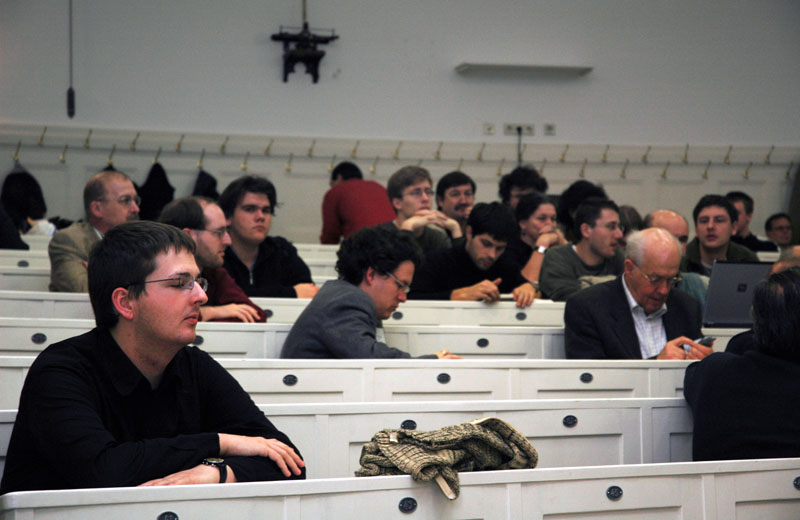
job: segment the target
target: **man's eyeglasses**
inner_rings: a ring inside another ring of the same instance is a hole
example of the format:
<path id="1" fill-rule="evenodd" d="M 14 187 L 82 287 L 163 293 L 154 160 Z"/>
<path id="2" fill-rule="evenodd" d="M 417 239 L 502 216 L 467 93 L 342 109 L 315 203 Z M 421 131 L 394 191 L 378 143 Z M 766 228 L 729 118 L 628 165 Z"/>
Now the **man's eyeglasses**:
<path id="1" fill-rule="evenodd" d="M 183 273 L 175 277 L 163 279 L 142 281 L 130 285 L 143 285 L 151 283 L 170 281 L 171 282 L 176 282 L 171 287 L 187 290 L 193 290 L 195 283 L 199 284 L 203 291 L 206 291 L 208 286 L 208 281 L 204 278 L 199 276 L 196 278 L 187 273 Z"/>
<path id="2" fill-rule="evenodd" d="M 129 207 L 134 202 L 137 206 L 141 206 L 141 197 L 137 195 L 133 196 L 127 195 L 115 199 L 117 203 L 123 206 Z M 103 201 L 107 202 L 107 199 L 100 199 Z"/>
<path id="3" fill-rule="evenodd" d="M 679 274 L 670 278 L 645 273 L 638 265 L 636 267 L 648 281 L 651 284 L 655 286 L 659 286 L 665 282 L 668 288 L 672 288 L 683 279 Z"/>
<path id="4" fill-rule="evenodd" d="M 404 194 L 416 198 L 420 198 L 424 194 L 432 198 L 435 192 L 430 188 L 423 189 L 421 188 L 417 188 L 407 192 Z"/>
<path id="5" fill-rule="evenodd" d="M 404 294 L 408 294 L 410 291 L 410 284 L 409 284 L 398 279 L 395 275 L 390 272 L 386 273 L 386 275 L 392 278 L 398 287 Z"/>
<path id="6" fill-rule="evenodd" d="M 229 233 L 228 229 L 227 227 L 223 227 L 215 230 L 202 229 L 196 230 L 199 231 L 203 231 L 211 233 L 217 236 L 218 239 L 223 239 L 225 235 Z"/>

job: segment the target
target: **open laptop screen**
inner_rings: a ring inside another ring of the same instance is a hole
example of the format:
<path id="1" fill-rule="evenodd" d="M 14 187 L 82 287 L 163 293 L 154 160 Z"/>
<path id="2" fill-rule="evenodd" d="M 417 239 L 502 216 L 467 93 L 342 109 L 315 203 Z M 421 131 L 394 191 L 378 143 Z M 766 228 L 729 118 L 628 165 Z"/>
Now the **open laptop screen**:
<path id="1" fill-rule="evenodd" d="M 704 314 L 704 327 L 727 328 L 750 328 L 752 324 L 751 308 L 754 288 L 757 283 L 765 278 L 769 269 L 772 264 L 768 262 L 737 262 L 715 261 L 712 268 Z"/>

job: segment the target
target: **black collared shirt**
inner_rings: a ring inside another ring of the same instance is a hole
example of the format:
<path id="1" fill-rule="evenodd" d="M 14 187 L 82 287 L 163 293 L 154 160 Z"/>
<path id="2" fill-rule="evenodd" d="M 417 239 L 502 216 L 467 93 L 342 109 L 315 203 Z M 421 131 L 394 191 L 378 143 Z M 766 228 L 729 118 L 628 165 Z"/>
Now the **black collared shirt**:
<path id="1" fill-rule="evenodd" d="M 183 347 L 167 367 L 158 388 L 154 389 L 128 358 L 107 331 L 95 329 L 87 333 L 52 345 L 41 353 L 31 367 L 22 390 L 18 414 L 11 437 L 0 493 L 27 490 L 133 486 L 196 466 L 205 458 L 219 456 L 218 433 L 275 438 L 291 446 L 289 439 L 274 427 L 231 375 L 206 353 L 194 347 Z M 278 466 L 267 457 L 225 457 L 239 481 L 285 480 Z"/>

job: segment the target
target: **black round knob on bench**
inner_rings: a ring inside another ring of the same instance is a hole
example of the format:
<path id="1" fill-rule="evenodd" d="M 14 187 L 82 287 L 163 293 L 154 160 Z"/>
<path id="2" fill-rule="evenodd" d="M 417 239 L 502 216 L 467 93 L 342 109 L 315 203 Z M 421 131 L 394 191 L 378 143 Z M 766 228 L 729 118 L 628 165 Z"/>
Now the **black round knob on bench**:
<path id="1" fill-rule="evenodd" d="M 198 335 L 196 335 L 196 337 L 194 341 L 191 343 L 197 346 L 202 345 L 204 341 L 204 339 L 202 336 Z"/>
<path id="2" fill-rule="evenodd" d="M 42 344 L 46 342 L 47 340 L 47 336 L 43 333 L 36 333 L 32 335 L 31 339 L 34 344 Z"/>
<path id="3" fill-rule="evenodd" d="M 167 512 L 163 512 L 157 516 L 157 520 L 179 520 L 179 518 L 177 514 L 173 512 L 169 511 L 165 511 Z"/>
<path id="4" fill-rule="evenodd" d="M 399 311 L 396 311 L 392 313 L 392 318 L 396 320 L 399 320 L 403 318 L 403 313 Z"/>
<path id="5" fill-rule="evenodd" d="M 606 495 L 609 500 L 616 501 L 620 499 L 623 495 L 623 489 L 618 486 L 611 486 L 606 490 Z"/>
<path id="6" fill-rule="evenodd" d="M 271 318 L 274 314 L 272 310 L 270 309 L 265 309 L 265 314 L 267 318 Z"/>
<path id="7" fill-rule="evenodd" d="M 585 372 L 580 375 L 580 381 L 584 383 L 589 383 L 593 381 L 593 376 L 591 373 Z"/>
<path id="8" fill-rule="evenodd" d="M 573 415 L 568 415 L 563 418 L 562 423 L 565 427 L 571 428 L 575 426 L 578 422 L 578 419 Z"/>
<path id="9" fill-rule="evenodd" d="M 489 344 L 489 340 L 486 338 L 479 338 L 477 342 L 477 346 L 480 348 L 484 348 L 488 346 Z"/>
<path id="10" fill-rule="evenodd" d="M 287 374 L 287 375 L 283 377 L 283 383 L 288 386 L 293 386 L 298 383 L 298 379 L 295 375 L 291 374 Z"/>
<path id="11" fill-rule="evenodd" d="M 412 420 L 405 420 L 400 424 L 401 429 L 416 430 L 417 426 L 416 422 Z"/>
<path id="12" fill-rule="evenodd" d="M 20 267 L 29 267 L 29 262 L 26 260 L 20 260 L 17 262 L 17 266 Z"/>
<path id="13" fill-rule="evenodd" d="M 399 503 L 398 507 L 401 512 L 406 514 L 411 513 L 415 511 L 417 507 L 417 502 L 414 498 L 410 497 L 404 497 Z"/>
<path id="14" fill-rule="evenodd" d="M 451 378 L 450 374 L 445 373 L 441 373 L 437 375 L 437 381 L 442 384 L 446 384 L 450 382 Z"/>
<path id="15" fill-rule="evenodd" d="M 517 314 L 516 312 L 515 318 L 520 321 L 524 321 L 527 317 L 527 314 L 524 312 L 518 312 Z"/>
<path id="16" fill-rule="evenodd" d="M 796 477 L 793 482 L 793 485 L 796 489 L 800 490 L 800 477 Z"/>

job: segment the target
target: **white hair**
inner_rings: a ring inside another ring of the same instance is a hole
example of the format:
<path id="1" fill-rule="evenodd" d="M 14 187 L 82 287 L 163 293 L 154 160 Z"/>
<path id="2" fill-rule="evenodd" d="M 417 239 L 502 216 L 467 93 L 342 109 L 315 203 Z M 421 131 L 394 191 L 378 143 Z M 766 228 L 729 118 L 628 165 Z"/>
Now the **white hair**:
<path id="1" fill-rule="evenodd" d="M 643 266 L 645 255 L 648 249 L 656 245 L 660 246 L 665 243 L 680 253 L 680 246 L 678 241 L 671 233 L 664 229 L 660 228 L 648 228 L 644 230 L 634 232 L 627 238 L 626 257 L 638 266 Z"/>

